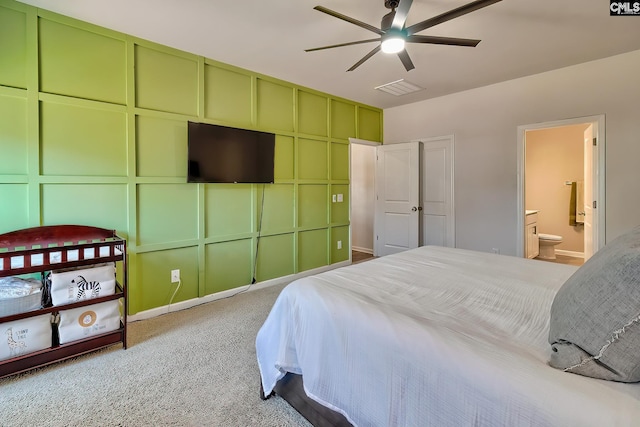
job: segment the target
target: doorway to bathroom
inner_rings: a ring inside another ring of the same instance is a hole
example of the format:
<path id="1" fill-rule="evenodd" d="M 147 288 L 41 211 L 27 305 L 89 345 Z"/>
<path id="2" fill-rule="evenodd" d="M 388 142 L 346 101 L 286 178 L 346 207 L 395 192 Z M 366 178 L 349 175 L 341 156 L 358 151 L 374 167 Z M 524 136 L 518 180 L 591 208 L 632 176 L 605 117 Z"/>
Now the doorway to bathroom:
<path id="1" fill-rule="evenodd" d="M 375 202 L 375 174 L 376 150 L 380 143 L 350 137 L 350 201 L 351 259 L 352 263 L 357 263 L 374 258 L 374 224 Z"/>
<path id="2" fill-rule="evenodd" d="M 572 119 L 528 125 L 518 127 L 518 256 L 527 256 L 550 261 L 580 265 L 604 244 L 605 219 L 604 154 L 604 115 Z M 532 256 L 532 243 L 536 251 Z"/>

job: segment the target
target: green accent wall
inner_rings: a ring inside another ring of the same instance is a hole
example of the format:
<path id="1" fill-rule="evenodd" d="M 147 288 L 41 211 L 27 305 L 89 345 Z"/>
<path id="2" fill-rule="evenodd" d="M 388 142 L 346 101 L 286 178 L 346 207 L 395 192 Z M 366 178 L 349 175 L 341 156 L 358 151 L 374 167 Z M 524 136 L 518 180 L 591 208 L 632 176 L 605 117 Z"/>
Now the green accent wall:
<path id="1" fill-rule="evenodd" d="M 129 243 L 129 314 L 244 286 L 255 279 L 259 282 L 349 260 L 349 137 L 382 141 L 382 110 L 100 27 L 9 0 L 0 0 L 0 233 L 33 226 L 60 224 L 86 224 L 117 230 Z M 274 184 L 187 184 L 187 121 L 195 121 L 276 133 Z M 170 282 L 170 270 L 181 269 L 181 287 L 172 299 L 176 286 Z M 332 202 L 335 194 L 343 194 L 343 203 Z"/>

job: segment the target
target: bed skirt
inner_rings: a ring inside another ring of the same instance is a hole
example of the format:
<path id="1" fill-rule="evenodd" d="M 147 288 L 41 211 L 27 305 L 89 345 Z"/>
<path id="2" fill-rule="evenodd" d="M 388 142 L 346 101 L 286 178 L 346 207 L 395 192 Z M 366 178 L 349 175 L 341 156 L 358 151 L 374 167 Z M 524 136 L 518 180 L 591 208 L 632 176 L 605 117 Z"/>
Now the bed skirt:
<path id="1" fill-rule="evenodd" d="M 263 390 L 261 382 L 260 391 L 260 395 L 263 400 L 268 399 L 271 395 L 276 394 L 280 396 L 315 427 L 352 427 L 352 425 L 343 415 L 320 404 L 306 395 L 303 386 L 303 379 L 301 375 L 291 373 L 287 373 L 276 385 L 273 392 L 269 396 L 265 396 Z"/>

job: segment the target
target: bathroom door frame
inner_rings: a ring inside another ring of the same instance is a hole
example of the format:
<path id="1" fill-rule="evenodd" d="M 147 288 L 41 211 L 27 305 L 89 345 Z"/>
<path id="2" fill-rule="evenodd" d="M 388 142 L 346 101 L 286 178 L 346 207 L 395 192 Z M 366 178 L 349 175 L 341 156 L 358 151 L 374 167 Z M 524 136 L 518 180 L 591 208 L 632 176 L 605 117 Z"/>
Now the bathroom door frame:
<path id="1" fill-rule="evenodd" d="M 601 115 L 591 116 L 517 126 L 517 133 L 518 137 L 517 144 L 517 229 L 516 256 L 524 257 L 524 246 L 526 230 L 524 226 L 525 206 L 525 154 L 526 132 L 532 130 L 537 130 L 582 124 L 592 124 L 595 130 L 594 134 L 597 144 L 594 152 L 592 181 L 593 187 L 593 199 L 596 204 L 594 211 L 593 243 L 594 253 L 605 245 L 605 221 L 606 217 L 605 188 L 605 116 Z"/>

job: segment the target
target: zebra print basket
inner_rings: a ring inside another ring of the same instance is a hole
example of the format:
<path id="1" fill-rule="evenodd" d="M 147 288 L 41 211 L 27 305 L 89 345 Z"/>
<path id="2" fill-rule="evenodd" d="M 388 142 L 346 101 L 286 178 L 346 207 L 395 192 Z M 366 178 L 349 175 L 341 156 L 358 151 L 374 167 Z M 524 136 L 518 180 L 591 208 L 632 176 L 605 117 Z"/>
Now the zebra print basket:
<path id="1" fill-rule="evenodd" d="M 115 291 L 116 280 L 115 276 L 116 272 L 114 264 L 110 263 L 90 268 L 59 272 L 54 271 L 49 276 L 52 305 L 57 306 L 71 303 L 83 300 L 96 298 L 102 296 L 113 295 Z"/>

